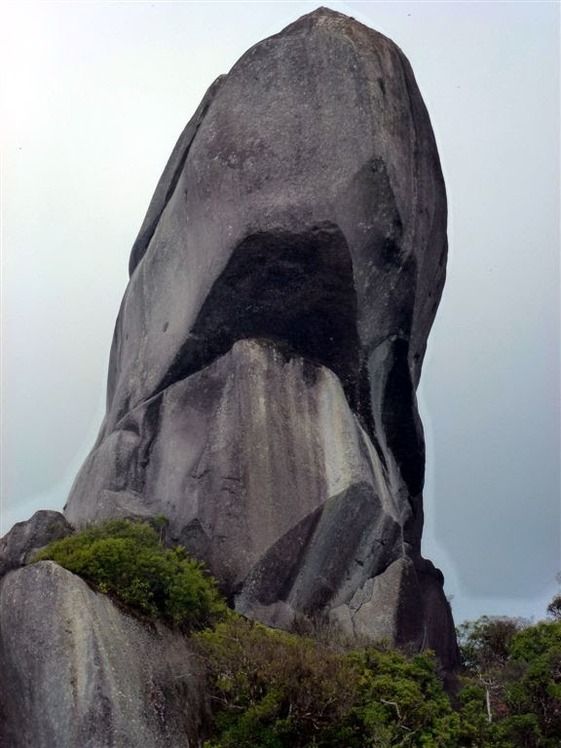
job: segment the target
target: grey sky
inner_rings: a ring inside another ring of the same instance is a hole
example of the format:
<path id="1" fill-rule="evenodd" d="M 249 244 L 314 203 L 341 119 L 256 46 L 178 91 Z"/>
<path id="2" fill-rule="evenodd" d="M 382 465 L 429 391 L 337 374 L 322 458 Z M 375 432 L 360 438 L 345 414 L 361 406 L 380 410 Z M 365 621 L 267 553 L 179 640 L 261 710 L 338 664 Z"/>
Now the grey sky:
<path id="1" fill-rule="evenodd" d="M 424 553 L 443 569 L 457 622 L 483 613 L 543 616 L 560 568 L 559 368 L 559 5 L 554 2 L 351 2 L 322 3 L 353 16 L 395 40 L 411 61 L 436 133 L 448 190 L 450 252 L 448 282 L 431 337 L 420 394 L 428 451 Z M 13 3 L 2 6 L 2 64 L 2 512 L 0 534 L 38 508 L 61 508 L 76 472 L 91 447 L 103 414 L 105 378 L 113 325 L 127 280 L 128 254 L 157 181 L 179 133 L 215 77 L 228 70 L 247 48 L 317 6 L 315 2 L 57 3 Z"/>

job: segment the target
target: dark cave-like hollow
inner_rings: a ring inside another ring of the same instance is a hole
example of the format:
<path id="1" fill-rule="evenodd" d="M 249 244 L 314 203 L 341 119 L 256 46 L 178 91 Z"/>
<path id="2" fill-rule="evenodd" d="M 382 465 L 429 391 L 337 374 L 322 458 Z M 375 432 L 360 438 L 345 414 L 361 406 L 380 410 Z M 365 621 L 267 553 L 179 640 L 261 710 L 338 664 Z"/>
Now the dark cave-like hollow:
<path id="1" fill-rule="evenodd" d="M 226 353 L 237 340 L 251 338 L 264 339 L 307 360 L 330 368 L 340 379 L 351 407 L 358 413 L 360 345 L 357 330 L 357 304 L 351 256 L 346 240 L 339 228 L 326 222 L 299 233 L 290 232 L 283 229 L 250 234 L 238 244 L 224 270 L 215 282 L 200 311 L 190 334 L 158 388 L 160 390 L 206 366 L 216 358 Z"/>

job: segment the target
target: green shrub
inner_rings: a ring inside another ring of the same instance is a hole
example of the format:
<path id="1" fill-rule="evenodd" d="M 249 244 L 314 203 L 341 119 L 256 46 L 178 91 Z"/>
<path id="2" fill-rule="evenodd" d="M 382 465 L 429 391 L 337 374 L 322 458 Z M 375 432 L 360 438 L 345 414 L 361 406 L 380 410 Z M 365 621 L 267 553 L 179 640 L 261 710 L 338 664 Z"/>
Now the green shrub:
<path id="1" fill-rule="evenodd" d="M 372 647 L 350 652 L 336 651 L 327 643 L 274 630 L 235 617 L 195 637 L 208 670 L 211 699 L 214 709 L 214 730 L 204 748 L 357 748 L 403 746 L 418 748 L 462 748 L 506 745 L 491 742 L 491 733 L 485 718 L 484 703 L 479 688 L 470 694 L 462 710 L 454 710 L 439 678 L 436 660 L 429 652 L 408 658 L 393 649 Z"/>
<path id="2" fill-rule="evenodd" d="M 340 726 L 351 709 L 355 700 L 358 683 L 354 667 L 344 655 L 326 649 L 310 639 L 265 627 L 237 616 L 217 626 L 214 631 L 206 631 L 196 636 L 201 654 L 207 665 L 215 717 L 215 729 L 212 742 L 205 744 L 206 748 L 296 748 L 309 745 L 345 745 L 339 742 L 325 743 L 327 736 Z"/>
<path id="3" fill-rule="evenodd" d="M 149 617 L 158 617 L 185 630 L 201 629 L 225 617 L 227 609 L 212 578 L 205 572 L 203 564 L 189 557 L 184 548 L 165 549 L 155 529 L 146 523 L 123 520 L 111 520 L 102 524 L 89 527 L 68 537 L 53 542 L 35 556 L 34 561 L 50 559 L 86 580 L 100 591 L 112 595 L 127 606 Z"/>

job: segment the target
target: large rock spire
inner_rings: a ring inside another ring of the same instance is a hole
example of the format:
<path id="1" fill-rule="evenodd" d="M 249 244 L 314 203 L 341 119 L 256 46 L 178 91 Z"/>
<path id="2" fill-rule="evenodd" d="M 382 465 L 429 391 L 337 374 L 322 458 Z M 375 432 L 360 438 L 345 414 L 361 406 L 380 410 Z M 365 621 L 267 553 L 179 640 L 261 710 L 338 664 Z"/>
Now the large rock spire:
<path id="1" fill-rule="evenodd" d="M 117 515 L 167 515 L 170 538 L 206 561 L 239 612 L 275 625 L 290 627 L 297 616 L 325 615 L 350 631 L 435 648 L 445 664 L 452 664 L 456 653 L 452 619 L 442 589 L 442 576 L 421 554 L 424 442 L 415 396 L 427 339 L 444 283 L 447 242 L 445 189 L 430 121 L 407 59 L 391 40 L 345 16 L 321 7 L 250 49 L 228 73 L 213 84 L 183 132 L 158 185 L 131 254 L 130 279 L 117 321 L 110 360 L 106 416 L 96 443 L 77 478 L 64 513 L 75 526 Z"/>

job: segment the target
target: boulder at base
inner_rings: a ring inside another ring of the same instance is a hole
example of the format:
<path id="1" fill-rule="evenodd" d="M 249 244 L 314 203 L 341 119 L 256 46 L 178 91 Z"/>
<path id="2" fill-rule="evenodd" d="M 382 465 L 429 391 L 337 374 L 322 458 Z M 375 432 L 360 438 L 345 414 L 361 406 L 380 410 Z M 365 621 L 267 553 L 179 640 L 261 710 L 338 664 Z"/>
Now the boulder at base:
<path id="1" fill-rule="evenodd" d="M 16 523 L 7 534 L 0 539 L 0 578 L 9 571 L 23 566 L 32 560 L 35 553 L 53 541 L 71 534 L 73 529 L 60 512 L 49 510 L 38 510 L 29 520 Z"/>
<path id="2" fill-rule="evenodd" d="M 107 596 L 92 591 L 84 581 L 49 560 L 7 573 L 0 585 L 0 745 L 13 748 L 188 748 L 197 746 L 204 706 L 204 690 L 199 664 L 181 636 L 160 625 L 150 626 L 119 610 Z"/>

